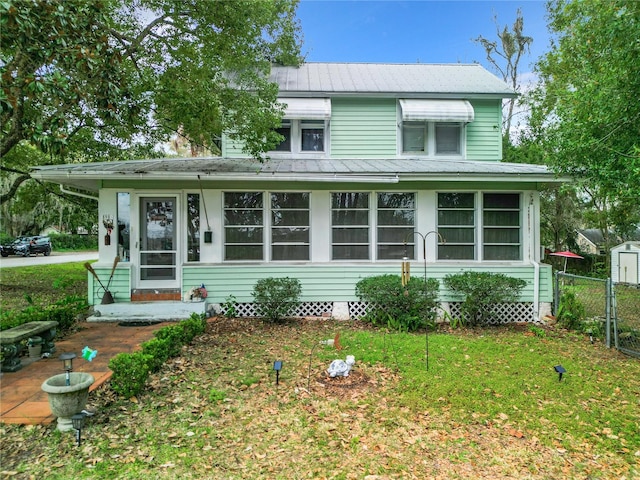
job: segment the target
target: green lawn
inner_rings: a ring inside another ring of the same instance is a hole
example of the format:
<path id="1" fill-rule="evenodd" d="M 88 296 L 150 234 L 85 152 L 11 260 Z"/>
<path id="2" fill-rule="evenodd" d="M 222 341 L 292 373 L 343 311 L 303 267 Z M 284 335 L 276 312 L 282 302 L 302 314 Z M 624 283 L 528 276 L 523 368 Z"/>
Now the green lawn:
<path id="1" fill-rule="evenodd" d="M 147 478 L 372 478 L 638 478 L 640 466 L 640 362 L 565 331 L 523 327 L 503 327 L 429 334 L 429 370 L 425 362 L 426 338 L 423 334 L 395 334 L 369 328 L 361 322 L 299 321 L 273 326 L 256 320 L 211 320 L 207 332 L 152 377 L 146 392 L 135 399 L 118 398 L 106 387 L 89 397 L 100 412 L 88 421 L 83 446 L 76 448 L 72 434 L 60 434 L 52 427 L 2 426 L 2 469 L 18 478 Z M 331 360 L 355 355 L 356 367 L 348 378 L 328 379 L 325 372 Z M 341 351 L 318 344 L 340 332 Z M 275 380 L 273 360 L 284 361 L 278 386 Z M 567 371 L 561 382 L 552 367 L 561 363 Z"/>

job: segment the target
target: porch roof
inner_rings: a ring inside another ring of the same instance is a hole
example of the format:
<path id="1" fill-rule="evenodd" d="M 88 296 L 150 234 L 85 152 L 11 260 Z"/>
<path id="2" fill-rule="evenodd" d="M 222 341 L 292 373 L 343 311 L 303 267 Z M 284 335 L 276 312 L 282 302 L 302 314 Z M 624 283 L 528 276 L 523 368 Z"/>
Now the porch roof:
<path id="1" fill-rule="evenodd" d="M 177 180 L 192 181 L 200 179 L 205 180 L 258 182 L 271 181 L 380 183 L 396 183 L 422 181 L 463 182 L 485 181 L 498 182 L 520 182 L 549 184 L 567 182 L 568 178 L 559 178 L 545 166 L 484 161 L 407 158 L 379 159 L 271 158 L 263 162 L 253 159 L 235 159 L 216 157 L 201 158 L 167 158 L 114 162 L 84 163 L 34 167 L 33 176 L 38 179 L 95 192 L 99 190 L 102 181 L 124 180 L 146 181 Z"/>

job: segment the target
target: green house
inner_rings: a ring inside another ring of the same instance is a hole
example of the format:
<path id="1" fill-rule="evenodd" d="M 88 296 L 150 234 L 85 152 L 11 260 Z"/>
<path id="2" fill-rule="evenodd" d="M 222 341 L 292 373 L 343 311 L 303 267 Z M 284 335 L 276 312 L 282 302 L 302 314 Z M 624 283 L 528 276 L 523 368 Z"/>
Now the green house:
<path id="1" fill-rule="evenodd" d="M 298 67 L 273 67 L 271 77 L 279 86 L 279 101 L 286 106 L 280 132 L 285 138 L 264 164 L 244 153 L 243 145 L 223 137 L 221 158 L 174 158 L 38 167 L 34 176 L 99 197 L 100 253 L 94 268 L 105 284 L 117 255 L 121 258 L 109 287 L 116 304 L 100 305 L 104 289 L 90 276 L 90 300 L 107 318 L 118 305 L 169 312 L 191 302 L 191 290 L 204 283 L 209 296 L 195 307 L 221 309 L 232 294 L 241 315 L 254 315 L 252 288 L 259 278 L 292 276 L 302 281 L 302 304 L 297 315 L 357 318 L 365 309 L 354 294 L 356 282 L 365 277 L 388 273 L 400 274 L 402 258 L 409 257 L 413 274 L 441 279 L 448 274 L 472 270 L 498 272 L 527 281 L 518 304 L 504 305 L 503 321 L 536 321 L 549 312 L 552 299 L 552 267 L 541 264 L 539 189 L 560 182 L 545 166 L 502 163 L 501 125 L 503 100 L 516 94 L 503 82 L 478 65 L 308 63 Z M 442 305 L 455 313 L 460 301 L 440 284 Z"/>

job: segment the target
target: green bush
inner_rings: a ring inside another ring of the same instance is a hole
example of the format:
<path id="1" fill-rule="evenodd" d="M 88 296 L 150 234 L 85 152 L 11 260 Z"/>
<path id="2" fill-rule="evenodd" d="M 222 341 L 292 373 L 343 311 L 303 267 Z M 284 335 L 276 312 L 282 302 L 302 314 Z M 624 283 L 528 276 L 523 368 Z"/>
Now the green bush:
<path id="1" fill-rule="evenodd" d="M 389 274 L 364 278 L 356 284 L 356 294 L 360 300 L 369 304 L 369 311 L 364 319 L 370 321 L 375 325 L 386 326 L 394 330 L 409 331 L 414 331 L 424 327 L 433 325 L 438 305 L 438 296 L 439 282 L 435 279 L 427 279 L 426 285 L 424 279 L 414 277 L 410 279 L 407 285 L 403 286 L 399 275 Z"/>
<path id="2" fill-rule="evenodd" d="M 112 371 L 111 382 L 111 388 L 118 394 L 128 398 L 138 395 L 143 389 L 148 378 L 153 360 L 151 356 L 142 352 L 136 352 L 132 353 L 121 353 L 113 357 L 109 363 L 109 367 Z"/>
<path id="3" fill-rule="evenodd" d="M 299 304 L 299 299 L 301 292 L 300 280 L 287 277 L 281 278 L 271 278 L 260 279 L 255 285 L 253 291 L 253 295 L 257 308 L 259 314 L 269 321 L 274 322 L 290 314 Z"/>
<path id="4" fill-rule="evenodd" d="M 82 250 L 98 250 L 98 242 L 97 235 L 58 234 L 50 234 L 49 236 L 51 240 L 53 249 L 57 251 Z"/>
<path id="5" fill-rule="evenodd" d="M 153 338 L 141 344 L 142 352 L 144 354 L 149 355 L 150 359 L 149 364 L 149 369 L 154 372 L 158 371 L 161 367 L 170 357 L 170 352 L 173 350 L 169 339 L 165 338 Z"/>
<path id="6" fill-rule="evenodd" d="M 63 333 L 69 330 L 75 325 L 78 314 L 85 313 L 89 307 L 86 298 L 73 295 L 45 307 L 32 305 L 20 311 L 11 310 L 3 312 L 0 318 L 0 330 L 4 330 L 18 326 L 31 321 L 57 321 L 58 325 L 57 329 L 59 333 Z"/>
<path id="7" fill-rule="evenodd" d="M 161 340 L 167 340 L 168 356 L 171 357 L 177 356 L 180 352 L 182 345 L 188 342 L 186 337 L 184 328 L 180 324 L 176 324 L 162 328 L 154 333 L 155 337 Z"/>
<path id="8" fill-rule="evenodd" d="M 526 281 L 497 273 L 468 271 L 463 273 L 447 275 L 443 280 L 447 288 L 453 292 L 464 297 L 461 309 L 463 323 L 473 326 L 486 323 L 493 317 L 492 307 L 497 304 L 516 301 L 522 289 L 526 286 Z"/>
<path id="9" fill-rule="evenodd" d="M 149 373 L 157 371 L 170 358 L 176 356 L 180 353 L 182 345 L 191 342 L 195 336 L 202 334 L 206 328 L 206 319 L 204 315 L 200 315 L 193 313 L 191 317 L 176 324 L 164 327 L 154 333 L 155 337 L 141 344 L 142 351 L 131 354 L 122 353 L 115 356 L 109 363 L 109 367 L 113 372 L 111 384 L 115 392 L 126 397 L 134 396 L 141 392 L 147 380 Z M 131 373 L 131 378 L 127 378 L 129 369 Z"/>
<path id="10" fill-rule="evenodd" d="M 586 311 L 584 306 L 577 298 L 574 292 L 566 291 L 560 297 L 558 310 L 556 318 L 560 326 L 572 330 L 579 330 L 586 317 Z"/>

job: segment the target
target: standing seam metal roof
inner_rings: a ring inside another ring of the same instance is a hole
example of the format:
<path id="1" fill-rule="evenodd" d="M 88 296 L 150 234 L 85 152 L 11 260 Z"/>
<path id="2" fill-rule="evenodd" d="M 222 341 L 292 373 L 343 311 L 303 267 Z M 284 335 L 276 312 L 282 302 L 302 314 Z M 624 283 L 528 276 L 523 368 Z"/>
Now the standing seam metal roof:
<path id="1" fill-rule="evenodd" d="M 506 97 L 515 96 L 515 92 L 504 82 L 478 64 L 382 64 L 360 63 L 306 63 L 298 67 L 273 66 L 270 79 L 279 85 L 281 95 L 296 93 L 358 94 L 367 93 L 385 94 L 438 95 L 490 95 Z"/>

